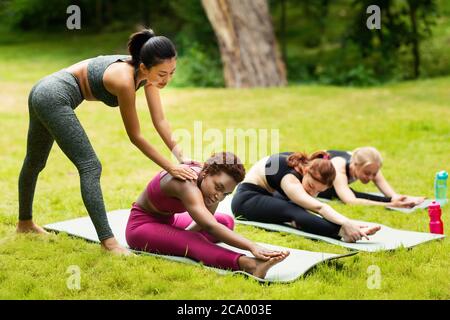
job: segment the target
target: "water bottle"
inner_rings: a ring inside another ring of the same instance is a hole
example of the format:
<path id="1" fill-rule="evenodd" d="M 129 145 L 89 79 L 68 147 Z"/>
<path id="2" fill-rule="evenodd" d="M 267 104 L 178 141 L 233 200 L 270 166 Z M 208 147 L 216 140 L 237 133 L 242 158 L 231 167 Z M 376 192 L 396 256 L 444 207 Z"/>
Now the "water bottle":
<path id="1" fill-rule="evenodd" d="M 441 204 L 443 204 L 447 202 L 447 182 L 448 174 L 447 172 L 443 170 L 436 173 L 435 180 L 435 199 Z"/>
<path id="2" fill-rule="evenodd" d="M 438 202 L 434 201 L 429 205 L 428 209 L 428 213 L 430 218 L 429 229 L 430 227 L 430 233 L 439 234 L 444 234 L 443 225 L 443 223 L 441 219 L 441 210 L 440 205 Z"/>

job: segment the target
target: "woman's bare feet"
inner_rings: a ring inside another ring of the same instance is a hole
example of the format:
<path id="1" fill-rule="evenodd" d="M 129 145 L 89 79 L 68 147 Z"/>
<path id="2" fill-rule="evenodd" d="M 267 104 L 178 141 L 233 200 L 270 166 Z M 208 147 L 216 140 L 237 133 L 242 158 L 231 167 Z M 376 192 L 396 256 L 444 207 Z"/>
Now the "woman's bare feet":
<path id="1" fill-rule="evenodd" d="M 103 240 L 101 243 L 101 247 L 105 250 L 114 254 L 122 256 L 129 256 L 134 255 L 131 251 L 127 249 L 120 245 L 114 237 Z"/>
<path id="2" fill-rule="evenodd" d="M 284 252 L 281 252 L 279 256 L 272 257 L 266 261 L 245 256 L 241 256 L 239 260 L 239 264 L 242 270 L 250 273 L 254 276 L 259 278 L 264 279 L 267 273 L 270 268 L 284 260 L 290 254 L 289 250 Z"/>
<path id="3" fill-rule="evenodd" d="M 32 220 L 19 220 L 19 221 L 16 228 L 16 232 L 19 233 L 32 233 L 43 234 L 48 235 L 49 233 L 41 227 L 33 222 Z"/>

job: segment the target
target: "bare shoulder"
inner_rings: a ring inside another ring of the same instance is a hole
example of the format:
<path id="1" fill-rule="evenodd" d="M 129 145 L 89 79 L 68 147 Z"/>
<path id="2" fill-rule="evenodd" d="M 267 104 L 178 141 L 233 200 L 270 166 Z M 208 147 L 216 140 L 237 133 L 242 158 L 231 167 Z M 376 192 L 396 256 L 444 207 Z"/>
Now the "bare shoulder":
<path id="1" fill-rule="evenodd" d="M 125 90 L 130 90 L 130 92 L 135 92 L 135 89 L 133 67 L 126 63 L 113 63 L 106 69 L 103 78 L 103 82 L 107 90 L 116 95 L 120 92 L 122 92 Z"/>
<path id="2" fill-rule="evenodd" d="M 344 158 L 340 157 L 334 157 L 336 158 L 332 158 L 331 161 L 334 166 L 336 170 L 336 171 L 341 172 L 345 172 L 346 160 Z"/>
<path id="3" fill-rule="evenodd" d="M 197 186 L 197 182 L 189 180 L 184 181 L 173 177 L 167 173 L 161 180 L 161 188 L 165 194 L 180 199 L 185 198 L 191 196 L 200 192 L 199 188 Z"/>

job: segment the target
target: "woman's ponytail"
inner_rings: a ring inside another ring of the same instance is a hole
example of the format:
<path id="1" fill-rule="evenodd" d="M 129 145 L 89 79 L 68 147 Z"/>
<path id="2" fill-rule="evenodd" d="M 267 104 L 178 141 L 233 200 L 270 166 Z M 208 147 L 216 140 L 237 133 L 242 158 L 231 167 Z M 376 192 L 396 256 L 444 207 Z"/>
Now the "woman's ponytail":
<path id="1" fill-rule="evenodd" d="M 151 38 L 155 36 L 153 30 L 149 29 L 144 29 L 131 35 L 128 42 L 128 48 L 129 52 L 132 57 L 132 61 L 131 63 L 136 67 L 138 67 L 140 62 L 141 62 L 141 50 L 145 43 Z"/>
<path id="2" fill-rule="evenodd" d="M 165 60 L 176 58 L 177 54 L 175 47 L 169 38 L 162 36 L 155 36 L 153 30 L 149 29 L 144 29 L 131 35 L 128 42 L 128 49 L 132 59 L 130 63 L 137 69 L 142 62 L 147 68 L 150 68 L 161 63 Z"/>
<path id="3" fill-rule="evenodd" d="M 323 151 L 318 151 L 309 156 L 305 153 L 301 152 L 297 152 L 290 155 L 287 160 L 288 166 L 294 168 L 294 167 L 298 168 L 301 174 L 305 175 L 307 171 L 314 179 L 324 184 L 329 187 L 332 186 L 334 180 L 336 175 L 336 172 L 334 167 L 330 160 L 330 156 L 327 152 Z"/>

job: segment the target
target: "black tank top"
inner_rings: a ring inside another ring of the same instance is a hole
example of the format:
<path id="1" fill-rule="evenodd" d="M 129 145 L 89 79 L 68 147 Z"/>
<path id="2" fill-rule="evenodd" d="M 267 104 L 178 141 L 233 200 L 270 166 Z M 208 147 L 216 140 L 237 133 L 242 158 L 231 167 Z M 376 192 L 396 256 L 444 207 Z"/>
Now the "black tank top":
<path id="1" fill-rule="evenodd" d="M 345 165 L 346 170 L 346 174 L 348 181 L 349 184 L 357 180 L 351 176 L 350 173 L 350 169 L 351 153 L 350 155 L 347 151 L 331 150 L 327 150 L 327 153 L 329 153 L 331 158 L 340 157 L 345 159 L 346 161 L 346 167 Z"/>
<path id="2" fill-rule="evenodd" d="M 297 172 L 294 168 L 288 166 L 287 159 L 293 152 L 282 152 L 284 153 L 275 154 L 269 157 L 265 165 L 265 175 L 268 183 L 270 187 L 274 189 L 284 196 L 287 196 L 284 192 L 281 187 L 281 181 L 284 176 L 288 174 L 292 174 L 298 178 L 301 183 L 303 176 Z"/>

